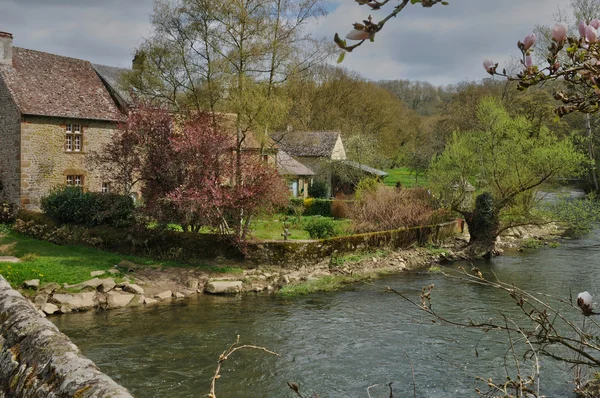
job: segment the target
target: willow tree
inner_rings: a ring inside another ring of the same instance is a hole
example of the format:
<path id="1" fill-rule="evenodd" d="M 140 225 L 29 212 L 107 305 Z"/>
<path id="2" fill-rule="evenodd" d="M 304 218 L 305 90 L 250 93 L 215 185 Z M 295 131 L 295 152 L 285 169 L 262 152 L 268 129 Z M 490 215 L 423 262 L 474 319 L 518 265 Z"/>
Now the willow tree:
<path id="1" fill-rule="evenodd" d="M 470 235 L 468 254 L 477 257 L 484 257 L 494 254 L 496 237 L 505 229 L 519 225 L 526 225 L 539 221 L 535 213 L 537 198 L 536 193 L 543 183 L 558 177 L 571 177 L 577 175 L 586 160 L 585 156 L 577 151 L 570 139 L 560 139 L 553 135 L 543 126 L 535 136 L 530 134 L 532 129 L 531 122 L 521 117 L 511 118 L 507 112 L 495 99 L 486 98 L 477 107 L 477 118 L 481 129 L 465 132 L 456 132 L 441 155 L 433 161 L 428 175 L 432 191 L 446 206 L 463 215 L 468 226 Z"/>

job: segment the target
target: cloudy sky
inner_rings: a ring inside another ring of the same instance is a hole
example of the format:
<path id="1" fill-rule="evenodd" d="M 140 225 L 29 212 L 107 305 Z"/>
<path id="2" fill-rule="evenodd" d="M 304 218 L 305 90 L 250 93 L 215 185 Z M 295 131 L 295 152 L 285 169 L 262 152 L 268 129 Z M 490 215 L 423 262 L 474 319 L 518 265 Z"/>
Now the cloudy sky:
<path id="1" fill-rule="evenodd" d="M 431 8 L 410 5 L 396 19 L 389 22 L 374 43 L 367 43 L 347 56 L 344 65 L 371 79 L 400 79 L 423 80 L 438 85 L 452 84 L 464 80 L 478 80 L 486 76 L 481 64 L 486 57 L 502 63 L 517 53 L 516 42 L 531 32 L 535 24 L 548 24 L 558 7 L 567 8 L 570 0 L 450 0 L 450 6 L 438 6 Z M 0 0 L 0 31 L 13 33 L 16 46 L 90 60 L 95 63 L 124 67 L 129 67 L 134 49 L 150 32 L 149 16 L 152 11 L 153 0 Z M 354 0 L 328 0 L 330 13 L 313 28 L 315 36 L 333 37 L 336 31 L 344 35 L 351 29 L 351 23 L 365 19 L 370 13 L 366 6 L 358 6 Z M 385 15 L 385 11 L 373 12 L 374 19 L 378 20 Z"/>

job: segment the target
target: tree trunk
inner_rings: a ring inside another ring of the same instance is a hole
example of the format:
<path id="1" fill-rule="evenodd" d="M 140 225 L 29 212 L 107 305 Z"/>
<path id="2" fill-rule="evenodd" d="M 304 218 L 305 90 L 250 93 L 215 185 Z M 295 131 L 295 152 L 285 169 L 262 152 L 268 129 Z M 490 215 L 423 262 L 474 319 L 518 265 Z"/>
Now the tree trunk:
<path id="1" fill-rule="evenodd" d="M 597 177 L 596 164 L 593 148 L 593 139 L 589 113 L 586 113 L 586 134 L 588 142 L 588 155 L 592 164 L 590 171 L 595 192 L 599 192 L 599 186 Z"/>
<path id="2" fill-rule="evenodd" d="M 471 212 L 464 212 L 465 220 L 469 229 L 470 239 L 469 243 L 463 254 L 470 258 L 481 258 L 488 259 L 494 255 L 498 254 L 495 246 L 499 228 L 498 214 L 494 208 L 493 198 L 490 193 L 484 193 L 477 196 L 474 210 Z"/>

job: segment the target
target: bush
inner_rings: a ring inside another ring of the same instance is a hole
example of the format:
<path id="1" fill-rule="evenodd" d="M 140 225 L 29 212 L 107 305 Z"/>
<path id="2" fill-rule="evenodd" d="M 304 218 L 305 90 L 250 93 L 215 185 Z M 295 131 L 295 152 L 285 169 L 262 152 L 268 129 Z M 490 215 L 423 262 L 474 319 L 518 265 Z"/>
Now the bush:
<path id="1" fill-rule="evenodd" d="M 317 199 L 309 198 L 304 201 L 305 210 L 304 208 L 304 216 L 312 216 L 333 217 L 332 210 L 332 205 L 333 201 L 326 199 Z"/>
<path id="2" fill-rule="evenodd" d="M 89 226 L 96 225 L 109 225 L 118 227 L 130 225 L 133 219 L 134 203 L 130 197 L 123 195 L 94 192 L 83 192 L 81 188 L 77 187 L 65 187 L 54 191 L 42 199 L 41 206 L 45 214 L 53 220 L 59 223 L 69 223 L 84 224 Z"/>
<path id="3" fill-rule="evenodd" d="M 2 201 L 0 204 L 0 224 L 12 224 L 15 220 L 18 207 L 16 204 L 6 201 Z"/>
<path id="4" fill-rule="evenodd" d="M 310 184 L 308 193 L 311 197 L 316 198 L 321 198 L 326 199 L 329 197 L 328 194 L 329 188 L 327 184 L 325 182 L 317 180 L 315 180 Z"/>
<path id="5" fill-rule="evenodd" d="M 419 188 L 401 190 L 379 185 L 375 191 L 362 191 L 361 200 L 356 200 L 350 207 L 350 217 L 353 221 L 354 230 L 358 233 L 393 230 L 400 228 L 422 226 L 432 224 L 432 218 L 435 213 L 432 199 L 426 190 Z"/>
<path id="6" fill-rule="evenodd" d="M 335 223 L 331 219 L 322 217 L 316 217 L 308 220 L 304 222 L 304 230 L 308 232 L 310 237 L 313 239 L 323 239 L 331 237 L 336 235 L 337 231 Z"/>
<path id="7" fill-rule="evenodd" d="M 353 201 L 347 199 L 345 195 L 338 195 L 333 201 L 331 207 L 331 213 L 334 218 L 348 218 L 350 213 L 349 207 Z"/>
<path id="8" fill-rule="evenodd" d="M 292 197 L 289 201 L 288 206 L 286 210 L 286 214 L 292 216 L 300 216 L 303 214 L 304 210 L 304 199 L 300 198 Z"/>

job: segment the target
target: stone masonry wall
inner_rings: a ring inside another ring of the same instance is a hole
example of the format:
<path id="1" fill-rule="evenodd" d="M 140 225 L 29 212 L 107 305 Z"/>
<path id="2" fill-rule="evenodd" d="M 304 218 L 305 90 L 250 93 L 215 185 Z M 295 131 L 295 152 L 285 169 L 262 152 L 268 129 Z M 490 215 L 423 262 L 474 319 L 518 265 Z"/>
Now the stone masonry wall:
<path id="1" fill-rule="evenodd" d="M 0 77 L 0 180 L 4 188 L 0 193 L 0 198 L 8 200 L 14 203 L 19 203 L 20 181 L 19 175 L 20 171 L 19 156 L 20 158 L 20 140 L 19 140 L 21 116 L 18 108 L 12 98 L 4 81 Z"/>
<path id="2" fill-rule="evenodd" d="M 0 397 L 16 397 L 85 398 L 98 397 L 131 398 L 127 390 L 117 384 L 109 377 L 101 372 L 92 361 L 82 356 L 78 348 L 48 320 L 40 316 L 33 306 L 16 291 L 12 289 L 6 280 L 0 275 Z"/>
<path id="3" fill-rule="evenodd" d="M 40 205 L 40 199 L 56 186 L 66 185 L 66 175 L 84 175 L 83 184 L 85 190 L 94 191 L 101 191 L 102 177 L 89 169 L 86 164 L 86 158 L 91 151 L 97 151 L 110 140 L 117 127 L 116 123 L 96 121 L 27 116 L 23 120 L 21 127 L 22 134 L 21 153 L 21 206 L 26 209 L 37 210 Z M 83 144 L 81 152 L 67 152 L 65 148 L 66 133 L 65 129 L 66 123 L 73 124 L 81 124 L 83 131 Z"/>

